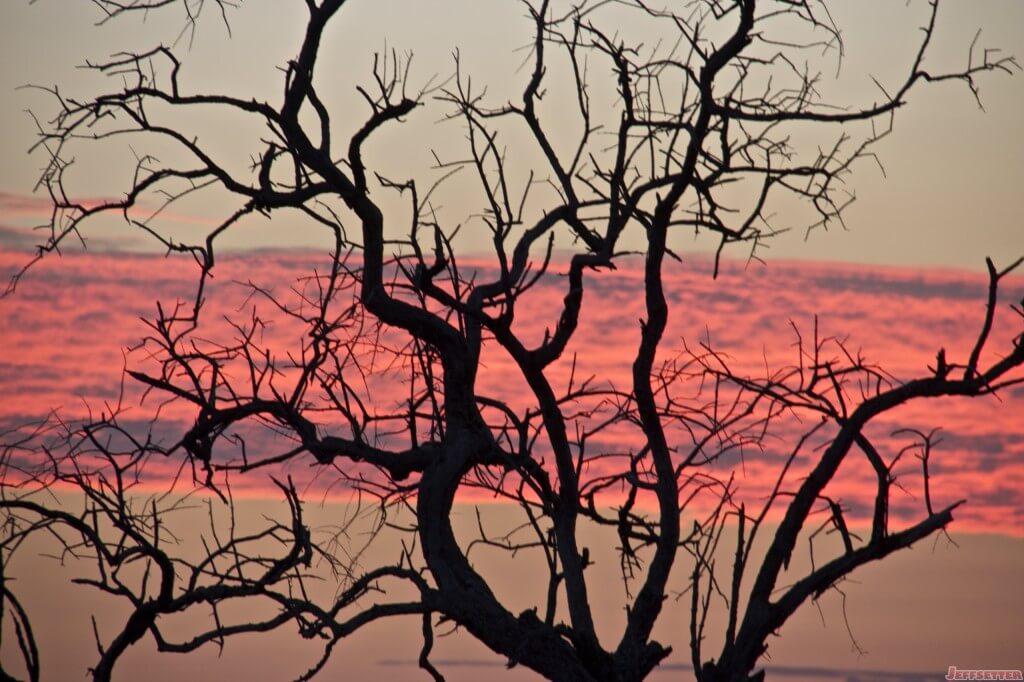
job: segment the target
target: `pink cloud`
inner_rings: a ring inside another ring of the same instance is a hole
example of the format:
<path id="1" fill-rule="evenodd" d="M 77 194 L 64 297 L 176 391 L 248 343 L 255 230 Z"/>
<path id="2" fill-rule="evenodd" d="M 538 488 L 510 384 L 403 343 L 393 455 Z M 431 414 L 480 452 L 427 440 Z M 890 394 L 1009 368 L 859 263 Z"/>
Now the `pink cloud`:
<path id="1" fill-rule="evenodd" d="M 43 242 L 49 234 L 48 230 L 32 229 L 40 226 L 48 226 L 53 218 L 54 205 L 50 197 L 43 191 L 31 194 L 0 191 L 0 250 L 27 250 Z M 146 222 L 158 214 L 159 220 L 165 223 L 211 227 L 218 225 L 219 221 L 210 217 L 191 212 L 175 210 L 175 205 L 164 206 L 164 202 L 143 197 L 138 200 L 129 212 L 129 217 L 135 221 Z M 68 197 L 71 202 L 87 209 L 107 204 L 114 204 L 124 200 L 124 196 L 91 196 L 87 197 Z M 119 250 L 127 247 L 122 238 L 117 241 L 109 241 L 102 238 L 90 238 L 89 243 L 96 247 L 109 250 Z M 140 234 L 138 239 L 149 241 L 145 236 Z"/>
<path id="2" fill-rule="evenodd" d="M 972 272 L 789 262 L 775 262 L 765 268 L 728 263 L 718 280 L 710 279 L 708 264 L 697 258 L 671 270 L 665 279 L 673 312 L 664 348 L 695 347 L 708 337 L 737 367 L 755 373 L 796 362 L 794 324 L 809 340 L 817 314 L 820 336 L 841 335 L 847 346 L 901 378 L 925 374 L 942 346 L 951 362 L 965 362 L 984 314 L 985 277 Z M 143 430 L 159 404 L 153 395 L 140 405 L 141 389 L 128 381 L 122 398 L 121 367 L 154 371 L 144 348 L 129 352 L 149 331 L 138 318 L 152 316 L 158 299 L 166 307 L 191 301 L 196 268 L 190 259 L 132 255 L 78 254 L 40 262 L 14 296 L 0 301 L 0 391 L 18 398 L 0 404 L 0 427 L 31 421 L 58 407 L 65 418 L 83 417 L 87 404 L 100 411 L 122 399 L 126 418 Z M 959 528 L 1024 534 L 1024 389 L 1004 392 L 1001 405 L 989 400 L 945 400 L 914 403 L 879 421 L 874 436 L 884 456 L 891 457 L 908 441 L 890 436 L 896 428 L 911 427 L 925 431 L 941 425 L 943 441 L 933 455 L 931 492 L 937 506 L 965 498 L 970 501 L 957 515 Z M 588 274 L 580 331 L 549 374 L 556 390 L 565 390 L 575 363 L 575 382 L 593 376 L 596 383 L 627 390 L 643 312 L 640 263 L 624 262 L 615 273 Z M 250 321 L 254 305 L 261 318 L 274 321 L 260 330 L 260 344 L 283 359 L 300 353 L 305 330 L 277 314 L 234 282 L 252 280 L 286 296 L 298 278 L 329 265 L 327 254 L 267 252 L 224 257 L 209 285 L 200 342 L 231 343 L 239 334 L 226 320 Z M 740 493 L 756 505 L 771 488 L 783 457 L 806 425 L 782 421 L 766 452 L 751 450 L 722 463 L 735 468 Z M 554 325 L 567 280 L 551 276 L 523 299 L 515 331 L 534 344 Z M 869 519 L 875 474 L 853 454 L 827 492 L 843 503 L 855 522 Z M 483 353 L 479 390 L 521 409 L 527 406 L 527 389 L 507 356 L 492 347 Z M 907 491 L 896 493 L 893 514 L 897 525 L 923 510 L 918 461 L 908 455 L 897 470 Z M 380 373 L 360 389 L 384 412 L 396 409 L 409 391 L 401 372 Z M 589 443 L 592 452 L 627 453 L 637 449 L 634 427 L 622 425 L 600 433 Z M 312 491 L 337 490 L 338 475 L 312 469 L 306 459 L 291 465 L 288 471 Z M 168 440 L 186 428 L 193 416 L 187 404 L 161 407 L 160 430 Z M 249 449 L 281 452 L 294 445 L 260 427 L 244 431 Z M 992 348 L 1007 348 L 1014 333 L 1005 315 L 993 331 Z M 259 495 L 267 479 L 234 476 L 237 493 Z M 809 449 L 795 464 L 787 485 L 794 487 L 813 463 L 814 451 Z M 181 461 L 153 461 L 155 478 L 176 476 Z M 0 272 L 21 266 L 23 254 L 0 252 Z M 1007 300 L 1020 300 L 1024 278 L 1008 281 Z M 484 280 L 488 273 L 483 263 L 463 262 L 464 273 L 476 267 Z M 286 370 L 274 380 L 285 387 L 295 372 Z M 469 491 L 464 498 L 487 501 L 487 494 Z M 588 469 L 592 477 L 604 473 L 599 461 Z M 685 447 L 686 434 L 676 429 L 677 442 Z M 383 355 L 374 360 L 380 370 L 388 358 Z M 612 490 L 606 499 L 612 505 L 618 495 Z M 238 456 L 228 448 L 218 456 Z"/>

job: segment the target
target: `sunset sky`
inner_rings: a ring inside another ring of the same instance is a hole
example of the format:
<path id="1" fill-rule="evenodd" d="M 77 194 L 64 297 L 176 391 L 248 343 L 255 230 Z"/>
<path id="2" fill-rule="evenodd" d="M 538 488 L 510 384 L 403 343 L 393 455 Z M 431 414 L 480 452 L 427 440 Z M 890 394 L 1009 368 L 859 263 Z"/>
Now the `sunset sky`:
<path id="1" fill-rule="evenodd" d="M 747 262 L 744 246 L 729 252 L 721 277 L 711 279 L 710 242 L 679 238 L 684 263 L 670 267 L 665 280 L 674 314 L 665 341 L 666 351 L 709 340 L 747 367 L 794 363 L 794 327 L 806 333 L 816 324 L 901 380 L 927 374 L 940 346 L 954 363 L 966 360 L 984 315 L 986 255 L 1002 266 L 1024 254 L 1020 201 L 1024 151 L 1019 119 L 1024 107 L 1024 74 L 979 78 L 983 111 L 959 82 L 916 90 L 895 118 L 894 133 L 877 146 L 878 162 L 863 160 L 847 183 L 857 199 L 846 213 L 846 226 L 805 234 L 799 216 L 777 215 L 778 225 L 794 228 L 757 253 L 767 263 Z M 932 496 L 941 504 L 967 497 L 952 528 L 952 540 L 926 541 L 905 555 L 855 574 L 848 605 L 852 631 L 868 654 L 852 652 L 838 596 L 805 608 L 772 645 L 775 667 L 944 673 L 947 666 L 1020 669 L 1024 612 L 1024 386 L 989 400 L 920 402 L 887 416 L 878 427 L 879 440 L 895 450 L 906 443 L 889 434 L 898 428 L 941 429 L 942 442 L 932 460 Z M 86 252 L 69 240 L 63 256 L 51 255 L 31 269 L 14 295 L 0 300 L 0 396 L 0 431 L 44 418 L 52 409 L 70 420 L 119 400 L 121 368 L 146 368 L 145 351 L 128 352 L 146 332 L 139 318 L 153 315 L 156 303 L 189 298 L 195 269 L 186 259 L 166 259 L 132 229 L 110 221 L 97 225 Z M 99 12 L 85 0 L 5 0 L 0 17 L 0 286 L 29 259 L 49 213 L 49 198 L 35 187 L 44 157 L 25 154 L 36 138 L 31 111 L 44 121 L 54 108 L 47 94 L 18 86 L 59 84 L 65 96 L 86 95 L 104 84 L 75 66 L 119 50 L 175 40 L 181 17 L 155 14 L 143 23 L 131 17 L 95 27 Z M 441 3 L 354 0 L 341 35 L 325 49 L 338 68 L 338 92 L 368 73 L 374 49 L 414 50 L 414 72 L 421 81 L 451 71 L 451 52 L 457 45 L 479 82 L 521 89 L 523 51 L 529 29 L 520 4 L 495 0 L 447 0 Z M 247 0 L 231 15 L 232 39 L 213 13 L 204 18 L 192 47 L 179 43 L 190 88 L 272 98 L 281 90 L 278 66 L 291 57 L 301 32 L 301 1 Z M 238 280 L 251 280 L 283 292 L 298 278 L 326 265 L 328 245 L 322 232 L 276 215 L 274 221 L 252 218 L 224 240 L 228 248 L 211 289 L 206 339 L 230 339 L 227 317 L 246 317 L 251 302 Z M 892 87 L 910 60 L 923 3 L 852 0 L 837 4 L 834 17 L 844 30 L 846 57 L 832 98 L 852 106 L 878 98 L 871 78 Z M 592 299 L 570 351 L 580 359 L 579 371 L 617 384 L 627 381 L 641 310 L 641 261 L 625 259 L 618 271 L 587 280 Z M 972 39 L 1024 58 L 1024 4 L 1016 0 L 978 0 L 944 4 L 928 66 L 953 68 L 965 62 Z M 395 647 L 395 639 L 417 641 L 417 620 L 365 632 L 336 658 L 331 670 L 362 678 L 424 679 L 413 665 L 417 644 Z M 87 614 L 99 604 L 87 588 L 60 586 L 74 608 L 40 617 L 44 667 L 60 642 L 71 642 L 55 675 L 83 674 L 93 652 Z M 417 134 L 435 134 L 442 150 L 462 139 L 431 111 L 394 143 L 375 151 L 381 167 L 430 170 L 431 147 L 411 145 Z M 108 153 L 85 155 L 71 182 L 84 197 L 113 196 L 127 188 L 130 149 L 114 147 Z M 198 665 L 245 671 L 253 656 L 272 649 L 273 678 L 305 670 L 281 662 L 313 655 L 273 636 L 267 650 L 254 638 L 197 657 Z M 438 645 L 451 679 L 477 679 L 499 660 L 465 636 Z M 792 428 L 782 425 L 778 450 L 738 465 L 740 494 L 756 501 L 769 490 Z M 859 464 L 845 469 L 832 486 L 861 528 L 870 516 L 872 472 Z M 164 223 L 186 238 L 201 235 L 224 213 L 213 197 L 173 206 Z M 205 119 L 194 123 L 226 157 L 245 164 L 254 149 L 248 128 Z M 23 557 L 15 575 L 40 613 L 61 574 L 52 560 L 29 565 Z M 126 657 L 124 680 L 144 672 L 154 682 L 209 669 L 176 659 L 154 672 L 148 644 Z M 1024 300 L 1024 275 L 1007 279 L 991 347 L 1006 348 L 1016 333 L 1008 303 Z M 486 357 L 480 385 L 513 403 L 518 392 L 507 357 Z M 902 523 L 921 515 L 923 503 L 915 482 L 919 463 L 909 459 L 900 470 L 908 489 L 894 498 L 893 518 Z M 689 665 L 681 610 L 662 627 L 676 652 L 655 679 L 677 679 Z M 234 482 L 250 514 L 273 513 L 266 478 Z M 483 237 L 470 226 L 463 240 L 463 271 L 492 272 Z M 529 296 L 536 311 L 551 311 L 565 293 L 561 278 L 549 278 Z M 515 600 L 522 569 L 484 560 L 494 580 Z M 269 326 L 264 342 L 281 354 L 300 347 L 293 328 Z M 500 505 L 468 494 L 455 509 L 470 519 L 473 505 L 486 505 L 496 524 L 511 523 Z M 288 471 L 318 501 L 326 485 L 306 466 Z M 129 387 L 130 417 L 143 423 L 156 408 Z M 551 314 L 522 317 L 519 333 L 539 339 Z M 328 498 L 310 513 L 326 524 L 348 500 Z M 379 401 L 399 400 L 398 388 L 383 382 L 374 394 Z M 621 609 L 610 595 L 598 612 L 613 623 Z M 461 199 L 456 192 L 441 213 L 456 223 Z M 164 428 L 184 428 L 186 416 L 167 411 Z M 601 579 L 611 595 L 620 587 L 612 570 Z M 528 672 L 513 669 L 506 679 L 534 679 Z M 5 634 L 1 656 L 14 645 Z"/>
<path id="2" fill-rule="evenodd" d="M 978 80 L 984 114 L 961 82 L 917 89 L 897 115 L 894 132 L 876 148 L 886 177 L 870 159 L 857 166 L 847 188 L 858 197 L 847 213 L 848 233 L 838 228 L 805 237 L 798 221 L 763 254 L 770 257 L 983 269 L 984 256 L 1019 253 L 1021 241 L 1017 203 L 1020 177 L 1024 176 L 1024 138 L 1016 133 L 1024 103 L 1024 78 L 995 75 Z M 0 190 L 6 194 L 0 212 L 0 244 L 27 242 L 22 229 L 38 224 L 38 215 L 20 213 L 21 200 L 31 194 L 44 158 L 25 155 L 36 131 L 29 109 L 44 120 L 54 111 L 49 96 L 21 85 L 59 86 L 66 96 L 83 95 L 109 84 L 78 67 L 87 60 L 98 61 L 116 50 L 173 42 L 180 28 L 180 13 L 153 14 L 145 24 L 132 17 L 93 28 L 98 12 L 89 2 L 53 0 L 4 2 L 0 47 L 0 131 Z M 359 26 L 327 46 L 326 59 L 345 66 L 334 70 L 340 96 L 348 96 L 343 86 L 366 77 L 372 64 L 372 53 L 386 47 L 414 51 L 411 79 L 419 84 L 451 73 L 451 51 L 458 46 L 476 82 L 487 84 L 496 101 L 507 91 L 511 97 L 529 72 L 521 67 L 528 26 L 518 2 L 457 0 L 427 4 L 385 0 L 347 5 L 346 26 Z M 215 12 L 202 22 L 191 50 L 178 46 L 187 61 L 184 74 L 194 91 L 224 91 L 272 99 L 280 92 L 278 66 L 291 57 L 301 35 L 301 11 L 281 11 L 282 0 L 246 0 L 244 10 L 232 13 L 233 37 L 230 44 Z M 872 76 L 891 91 L 912 59 L 925 3 L 895 3 L 885 0 L 839 2 L 830 8 L 847 41 L 838 85 L 824 91 L 836 104 L 856 105 L 879 99 Z M 974 34 L 980 30 L 976 49 L 996 48 L 1019 57 L 1024 45 L 1024 5 L 1014 0 L 979 0 L 943 4 L 927 66 L 936 70 L 964 66 Z M 236 246 L 318 246 L 323 235 L 311 230 L 276 231 L 256 223 L 232 241 Z M 83 196 L 124 186 L 127 176 L 94 174 L 83 156 L 75 182 Z M 246 128 L 206 131 L 218 139 L 215 148 L 234 149 L 245 160 L 254 149 L 243 138 Z M 428 147 L 401 138 L 400 164 L 427 167 L 433 162 Z M 432 139 L 462 144 L 454 126 L 435 126 L 441 110 L 421 116 Z M 96 162 L 131 164 L 131 154 L 123 149 L 117 157 L 102 157 Z M 121 248 L 140 248 L 137 236 L 119 233 Z M 821 60 L 824 79 L 834 77 L 835 59 Z M 403 22 L 386 20 L 399 7 Z"/>

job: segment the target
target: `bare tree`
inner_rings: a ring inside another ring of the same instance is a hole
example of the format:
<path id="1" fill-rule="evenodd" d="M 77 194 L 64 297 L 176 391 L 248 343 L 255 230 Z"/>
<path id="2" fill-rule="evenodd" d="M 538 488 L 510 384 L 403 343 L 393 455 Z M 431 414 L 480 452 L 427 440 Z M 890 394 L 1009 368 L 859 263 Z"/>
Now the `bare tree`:
<path id="1" fill-rule="evenodd" d="M 51 532 L 67 554 L 91 558 L 96 573 L 81 580 L 130 605 L 130 614 L 113 637 L 100 638 L 94 680 L 108 680 L 125 649 L 148 636 L 160 651 L 186 652 L 242 634 L 289 628 L 324 642 L 323 659 L 297 679 L 313 678 L 339 641 L 374 620 L 410 616 L 422 618 L 421 668 L 443 680 L 429 657 L 438 624 L 457 626 L 509 661 L 556 680 L 641 680 L 671 652 L 652 637 L 674 574 L 688 585 L 691 661 L 700 682 L 750 680 L 770 638 L 799 608 L 860 567 L 946 528 L 957 505 L 934 509 L 928 491 L 929 434 L 917 434 L 926 504 L 917 521 L 897 530 L 888 522 L 894 463 L 912 451 L 872 441 L 868 425 L 908 401 L 940 396 L 983 396 L 1024 381 L 1022 335 L 1007 348 L 988 349 L 1001 279 L 1014 268 L 989 264 L 989 293 L 974 347 L 966 359 L 938 354 L 930 373 L 908 381 L 897 380 L 833 339 L 801 337 L 794 365 L 756 375 L 737 370 L 708 342 L 671 355 L 662 340 L 670 315 L 699 315 L 700 311 L 670 309 L 662 276 L 672 262 L 671 235 L 692 230 L 718 237 L 718 258 L 730 243 L 746 244 L 753 258 L 763 240 L 792 225 L 771 218 L 778 198 L 801 200 L 813 212 L 810 227 L 838 222 L 849 198 L 843 181 L 855 163 L 869 156 L 915 88 L 925 83 L 957 82 L 977 96 L 977 77 L 1018 68 L 1013 59 L 972 47 L 962 71 L 937 73 L 926 68 L 939 5 L 931 1 L 903 80 L 872 103 L 824 102 L 815 58 L 840 59 L 843 42 L 823 0 L 702 0 L 665 7 L 648 1 L 522 4 L 533 36 L 518 98 L 495 102 L 471 80 L 457 52 L 451 78 L 413 83 L 406 54 L 382 52 L 357 97 L 338 105 L 320 94 L 331 67 L 317 63 L 329 25 L 344 32 L 343 0 L 305 0 L 306 30 L 274 101 L 190 90 L 178 47 L 118 55 L 88 68 L 114 77 L 114 89 L 82 101 L 58 93 L 56 118 L 41 125 L 37 150 L 49 156 L 41 183 L 53 200 L 51 231 L 39 259 L 111 213 L 198 266 L 194 298 L 151 318 L 139 367 L 126 371 L 154 399 L 192 414 L 186 431 L 168 436 L 156 420 L 145 433 L 114 414 L 7 436 L 2 458 L 2 557 L 5 574 L 28 537 Z M 357 572 L 303 523 L 303 502 L 293 482 L 275 479 L 291 513 L 254 534 L 211 531 L 200 557 L 182 556 L 169 526 L 183 498 L 134 492 L 156 458 L 182 461 L 182 474 L 231 509 L 229 479 L 280 471 L 288 461 L 308 461 L 374 502 L 383 522 L 404 508 L 413 512 L 399 561 Z M 252 294 L 303 332 L 291 354 L 273 354 L 260 342 L 261 315 L 235 322 L 236 338 L 219 342 L 201 336 L 209 286 L 222 238 L 250 215 L 276 216 L 288 210 L 323 228 L 334 251 L 327 271 L 312 273 L 291 298 L 252 283 Z M 636 323 L 636 349 L 624 370 L 628 385 L 575 374 L 569 352 L 595 277 L 609 277 L 630 251 L 643 253 L 643 319 Z M 174 148 L 173 163 L 142 152 L 123 200 L 76 202 L 66 171 L 78 150 L 126 136 Z M 587 590 L 591 552 L 578 541 L 582 522 L 614 529 L 627 596 L 625 626 L 615 639 L 599 638 Z M 438 153 L 421 179 L 387 177 L 368 160 L 395 129 L 439 117 L 461 128 L 466 148 Z M 755 510 L 735 498 L 727 453 L 762 451 L 778 421 L 797 416 L 812 425 L 791 445 L 772 492 Z M 540 561 L 549 575 L 544 600 L 533 609 L 512 613 L 467 557 L 480 544 Z M 224 111 L 260 121 L 264 132 L 247 168 L 223 163 L 175 117 L 189 111 Z M 458 172 L 472 179 L 479 202 L 468 217 L 490 232 L 490 266 L 459 267 L 455 226 L 440 217 L 431 198 Z M 209 190 L 235 201 L 203 239 L 187 243 L 161 229 L 161 215 L 139 219 L 136 206 L 160 196 L 165 205 Z M 472 487 L 519 506 L 524 523 L 516 532 L 459 543 L 450 516 L 457 493 Z M 846 461 L 864 457 L 878 474 L 869 537 L 856 537 L 826 487 Z M 823 508 L 843 547 L 786 586 L 779 583 L 813 512 Z M 482 389 L 485 351 L 509 358 L 528 392 L 519 404 Z M 112 19 L 137 12 L 185 11 L 189 36 L 205 6 L 201 0 L 93 1 Z M 1 601 L 16 629 L 29 679 L 41 675 L 29 615 L 5 581 Z M 189 639 L 173 639 L 161 627 L 167 615 L 212 609 L 216 617 Z M 313 565 L 323 560 L 335 569 L 338 593 L 324 602 L 305 587 Z M 406 398 L 398 405 L 376 401 L 371 385 L 384 369 L 401 379 Z M 554 278 L 565 290 L 558 310 L 529 309 L 530 290 Z M 242 598 L 272 605 L 273 616 L 232 622 L 223 609 Z M 703 648 L 711 612 L 727 614 L 720 652 Z M 548 329 L 541 339 L 525 338 L 516 325 L 523 315 L 544 316 Z M 607 451 L 600 436 L 618 429 L 635 440 L 629 452 Z M 48 493 L 70 487 L 83 495 L 82 509 L 61 508 Z M 789 465 L 813 444 L 824 443 L 800 477 Z M 714 553 L 728 544 L 732 567 L 715 571 Z M 629 37 L 631 21 L 660 41 Z M 502 140 L 517 135 L 530 143 L 511 151 Z M 545 110 L 545 95 L 572 106 Z M 228 2 L 206 3 L 228 20 Z M 261 427 L 277 438 L 253 438 Z"/>

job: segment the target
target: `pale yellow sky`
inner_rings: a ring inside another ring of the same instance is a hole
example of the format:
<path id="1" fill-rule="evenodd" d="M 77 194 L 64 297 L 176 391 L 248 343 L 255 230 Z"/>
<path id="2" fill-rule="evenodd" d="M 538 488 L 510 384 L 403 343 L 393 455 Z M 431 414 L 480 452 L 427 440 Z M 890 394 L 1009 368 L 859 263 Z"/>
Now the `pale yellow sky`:
<path id="1" fill-rule="evenodd" d="M 858 671 L 943 675 L 949 666 L 1020 670 L 1023 662 L 1018 645 L 1024 622 L 1024 594 L 1018 578 L 1024 570 L 1024 540 L 953 532 L 957 545 L 942 537 L 928 539 L 881 562 L 865 566 L 840 586 L 846 594 L 845 621 L 842 594 L 830 590 L 814 605 L 805 605 L 769 643 L 769 679 L 831 680 L 856 677 Z M 117 600 L 105 598 L 92 588 L 67 583 L 71 569 L 87 576 L 94 567 L 89 561 L 71 562 L 63 569 L 55 560 L 31 558 L 34 552 L 54 544 L 40 535 L 23 549 L 7 571 L 40 636 L 44 680 L 79 680 L 95 657 L 90 616 L 96 615 L 102 638 L 109 640 L 123 611 Z M 293 680 L 318 658 L 319 643 L 303 641 L 289 624 L 272 633 L 231 638 L 222 653 L 211 645 L 189 655 L 157 654 L 149 637 L 130 649 L 119 663 L 116 679 L 161 682 L 184 679 Z M 418 617 L 380 621 L 339 644 L 322 676 L 326 679 L 369 680 L 423 680 L 429 677 L 414 664 L 422 638 Z M 544 604 L 544 563 L 527 550 L 516 557 L 479 546 L 469 558 L 513 612 Z M 580 540 L 593 549 L 594 564 L 587 570 L 599 634 L 612 640 L 621 627 L 624 598 L 613 532 L 583 526 Z M 464 633 L 437 638 L 432 658 L 449 681 L 459 682 L 491 678 L 512 682 L 541 679 L 526 668 L 504 669 L 503 661 Z M 671 597 L 654 635 L 659 641 L 674 646 L 674 652 L 652 676 L 652 681 L 690 680 L 688 638 L 688 601 Z M 488 532 L 504 532 L 521 523 L 521 514 L 509 505 L 456 505 L 453 511 L 454 526 L 465 544 L 477 534 L 477 509 Z M 199 549 L 199 534 L 209 535 L 205 507 L 199 505 L 177 518 L 178 552 L 186 555 Z M 305 505 L 305 519 L 318 539 L 350 512 L 343 505 L 310 503 Z M 281 520 L 281 503 L 242 499 L 236 512 L 242 530 L 256 529 L 266 515 Z M 183 639 L 207 622 L 208 611 L 201 605 L 187 614 L 163 621 L 166 635 Z M 385 531 L 361 558 L 363 570 L 394 560 L 398 532 Z M 244 605 L 223 610 L 224 622 L 233 622 L 247 614 L 265 613 L 260 606 Z M 362 547 L 369 524 L 353 526 L 345 547 L 353 551 Z M 330 603 L 334 581 L 310 585 L 313 594 Z M 388 593 L 367 596 L 365 603 L 402 599 L 402 592 L 391 587 Z M 794 556 L 793 571 L 807 570 L 808 555 L 804 549 Z M 708 630 L 708 652 L 716 650 L 721 622 Z M 679 570 L 671 589 L 685 588 L 686 571 Z M 794 679 L 778 673 L 795 668 L 804 672 Z M 724 547 L 721 561 L 727 565 L 732 547 Z M 224 531 L 223 507 L 214 507 Z M 825 552 L 830 541 L 823 538 L 817 548 Z M 8 656 L 13 650 L 14 641 L 3 643 Z M 313 572 L 328 574 L 321 564 Z M 854 650 L 851 634 L 862 651 Z"/>
<path id="2" fill-rule="evenodd" d="M 886 179 L 870 161 L 862 161 L 848 187 L 859 197 L 846 214 L 849 232 L 814 233 L 807 241 L 799 228 L 774 240 L 768 258 L 830 259 L 872 263 L 981 267 L 986 254 L 1005 259 L 1024 251 L 1024 230 L 1018 209 L 1019 182 L 1024 176 L 1024 151 L 1018 114 L 1024 110 L 1024 76 L 993 75 L 979 81 L 987 114 L 979 111 L 966 88 L 957 83 L 918 89 L 897 116 L 895 133 L 876 148 L 888 175 Z M 517 70 L 529 28 L 518 3 L 495 0 L 414 3 L 387 0 L 351 3 L 324 53 L 319 73 L 336 112 L 346 112 L 352 83 L 368 74 L 372 51 L 386 46 L 415 52 L 413 81 L 424 82 L 433 74 L 449 74 L 452 49 L 459 47 L 478 87 L 488 84 L 498 103 L 502 92 L 514 95 L 526 73 Z M 0 156 L 0 191 L 16 194 L 30 193 L 43 160 L 23 153 L 33 140 L 34 124 L 24 111 L 30 108 L 43 118 L 53 111 L 50 101 L 37 91 L 13 89 L 22 84 L 60 85 L 63 93 L 85 95 L 97 82 L 73 66 L 117 50 L 173 41 L 180 23 L 180 15 L 155 14 L 144 24 L 131 17 L 100 27 L 90 27 L 98 13 L 91 3 L 66 0 L 8 0 L 2 5 L 0 27 Z M 233 16 L 234 38 L 230 41 L 213 13 L 202 23 L 191 53 L 181 44 L 185 84 L 196 90 L 218 90 L 273 99 L 280 89 L 279 65 L 293 53 L 299 37 L 302 3 L 282 0 L 248 0 Z M 923 2 L 848 0 L 832 8 L 846 39 L 846 57 L 839 85 L 831 88 L 835 101 L 855 106 L 877 97 L 869 73 L 886 86 L 896 86 L 900 68 L 909 62 L 925 7 Z M 943 4 L 936 40 L 925 66 L 935 69 L 961 65 L 976 31 L 982 29 L 979 46 L 993 46 L 1024 57 L 1024 4 L 1016 0 L 960 0 Z M 408 128 L 416 134 L 386 138 L 381 159 L 403 168 L 429 166 L 431 149 L 420 144 L 425 129 L 442 153 L 460 140 L 459 130 L 449 127 Z M 319 232 L 280 229 L 282 218 L 272 225 L 256 221 L 230 243 L 235 245 L 315 247 L 323 242 Z M 260 133 L 228 120 L 203 121 L 216 149 L 236 163 L 245 163 L 257 147 L 249 142 Z M 77 182 L 84 192 L 124 187 L 124 173 L 132 161 L 124 149 L 93 169 L 84 153 Z M 440 119 L 443 109 L 436 107 L 415 114 L 424 126 Z M 26 226 L 32 222 L 0 212 L 0 224 Z M 836 64 L 831 58 L 821 65 L 828 76 Z M 453 209 L 448 219 L 453 224 L 465 218 Z M 797 223 L 779 214 L 778 225 Z M 469 249 L 483 245 L 469 236 Z M 745 256 L 742 246 L 733 255 Z M 356 108 L 353 121 L 364 112 Z"/>

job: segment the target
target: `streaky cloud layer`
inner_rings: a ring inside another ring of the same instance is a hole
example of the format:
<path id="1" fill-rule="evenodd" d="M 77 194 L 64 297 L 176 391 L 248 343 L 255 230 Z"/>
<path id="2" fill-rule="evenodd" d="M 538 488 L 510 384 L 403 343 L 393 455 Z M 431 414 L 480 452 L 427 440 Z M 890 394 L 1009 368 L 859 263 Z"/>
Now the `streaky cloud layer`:
<path id="1" fill-rule="evenodd" d="M 928 374 L 940 347 L 951 363 L 967 361 L 985 313 L 986 280 L 980 273 L 959 270 L 861 266 L 788 261 L 761 266 L 729 261 L 715 280 L 708 260 L 694 257 L 669 268 L 666 277 L 671 319 L 660 358 L 669 362 L 675 350 L 709 344 L 729 357 L 733 367 L 757 375 L 799 362 L 796 341 L 832 336 L 900 380 Z M 191 305 L 198 269 L 190 259 L 108 253 L 86 253 L 46 259 L 31 270 L 14 295 L 0 301 L 0 391 L 17 398 L 0 403 L 0 431 L 43 420 L 54 409 L 67 421 L 121 408 L 122 421 L 146 430 L 160 401 L 122 378 L 122 368 L 147 369 L 149 347 L 139 342 L 151 332 L 140 318 L 152 318 L 157 306 Z M 925 432 L 940 426 L 940 442 L 930 461 L 931 496 L 937 506 L 968 499 L 957 515 L 957 528 L 1024 536 L 1024 385 L 986 399 L 917 401 L 881 418 L 871 434 L 893 455 L 909 441 L 892 433 L 908 427 Z M 303 329 L 278 315 L 241 283 L 253 282 L 284 298 L 315 270 L 325 272 L 331 260 L 327 253 L 263 251 L 222 257 L 207 290 L 201 339 L 228 343 L 239 334 L 227 321 L 267 320 L 258 340 L 280 358 L 299 352 Z M 641 261 L 625 259 L 614 272 L 587 273 L 582 318 L 575 339 L 550 374 L 557 387 L 589 377 L 628 391 L 631 359 L 637 345 L 643 313 Z M 736 468 L 738 491 L 755 502 L 769 491 L 787 452 L 806 425 L 779 423 L 774 446 L 723 463 Z M 551 273 L 522 299 L 514 327 L 526 342 L 539 341 L 555 325 L 567 284 L 557 260 Z M 869 518 L 874 474 L 866 462 L 850 458 L 827 491 L 860 523 Z M 483 357 L 479 390 L 519 407 L 526 390 L 508 358 L 492 348 Z M 921 515 L 923 508 L 919 460 L 907 456 L 894 471 L 905 492 L 895 494 L 891 515 L 898 522 Z M 1024 278 L 1007 280 L 989 349 L 1008 350 L 1014 333 L 1006 303 L 1022 299 Z M 402 402 L 407 386 L 384 370 L 367 388 L 386 410 Z M 186 408 L 162 407 L 156 435 L 173 439 L 192 419 Z M 626 452 L 638 447 L 627 428 L 602 433 L 604 450 Z M 319 478 L 304 462 L 288 471 L 306 485 L 330 492 L 334 484 Z M 247 434 L 249 448 L 284 449 L 279 437 L 267 431 Z M 244 481 L 233 479 L 239 493 L 272 494 L 265 477 Z M 25 263 L 25 252 L 0 252 L 0 274 L 7 275 Z M 178 476 L 183 466 L 181 459 L 151 462 L 154 477 Z M 483 280 L 495 274 L 486 262 L 467 259 L 459 267 Z M 796 476 L 812 463 L 816 451 L 809 450 L 794 463 Z"/>

